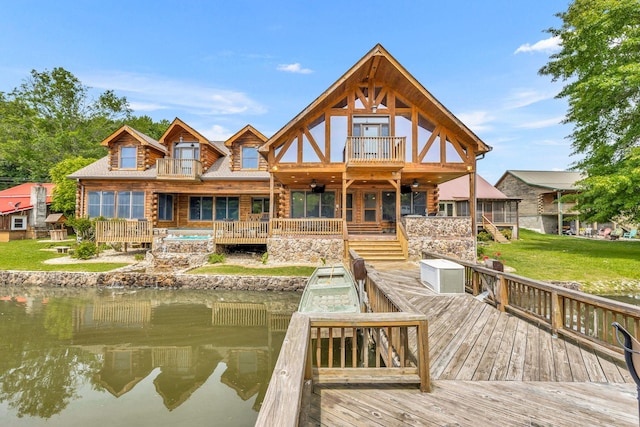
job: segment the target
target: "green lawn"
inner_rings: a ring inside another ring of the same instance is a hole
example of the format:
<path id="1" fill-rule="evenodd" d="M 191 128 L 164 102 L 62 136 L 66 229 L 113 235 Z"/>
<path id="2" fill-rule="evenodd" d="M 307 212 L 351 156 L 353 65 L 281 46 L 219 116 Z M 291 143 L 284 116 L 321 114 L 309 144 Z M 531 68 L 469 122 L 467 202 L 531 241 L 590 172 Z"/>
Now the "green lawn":
<path id="1" fill-rule="evenodd" d="M 247 267 L 238 265 L 226 264 L 214 264 L 197 268 L 189 271 L 190 274 L 210 274 L 233 275 L 270 276 L 310 276 L 315 269 L 315 267 L 307 266 L 289 266 L 267 267 Z"/>
<path id="2" fill-rule="evenodd" d="M 544 281 L 574 281 L 582 283 L 588 287 L 600 283 L 618 284 L 622 282 L 640 281 L 640 241 L 592 239 L 568 236 L 546 235 L 526 230 L 521 230 L 520 239 L 509 244 L 492 243 L 484 247 L 484 253 L 492 258 L 500 258 L 507 266 L 515 268 L 515 274 Z"/>
<path id="3" fill-rule="evenodd" d="M 64 256 L 51 249 L 57 246 L 69 246 L 70 242 L 53 242 L 38 240 L 18 240 L 7 242 L 0 242 L 0 270 L 55 271 L 102 272 L 112 270 L 127 265 L 123 263 L 84 263 L 62 264 L 45 264 L 44 261 L 50 259 Z"/>

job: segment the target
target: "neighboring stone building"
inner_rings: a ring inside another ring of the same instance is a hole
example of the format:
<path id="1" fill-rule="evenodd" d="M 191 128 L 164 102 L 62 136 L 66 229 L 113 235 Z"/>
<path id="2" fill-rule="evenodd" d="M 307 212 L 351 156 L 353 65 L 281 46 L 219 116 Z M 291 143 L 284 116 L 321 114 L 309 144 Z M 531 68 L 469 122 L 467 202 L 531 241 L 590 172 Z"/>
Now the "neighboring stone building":
<path id="1" fill-rule="evenodd" d="M 520 227 L 548 234 L 555 234 L 568 233 L 577 234 L 579 226 L 576 221 L 572 221 L 571 217 L 576 214 L 573 203 L 560 202 L 561 197 L 570 194 L 575 194 L 577 190 L 575 183 L 584 177 L 580 172 L 560 171 L 539 171 L 507 170 L 494 186 L 509 197 L 516 197 L 521 199 L 519 206 L 519 221 Z"/>

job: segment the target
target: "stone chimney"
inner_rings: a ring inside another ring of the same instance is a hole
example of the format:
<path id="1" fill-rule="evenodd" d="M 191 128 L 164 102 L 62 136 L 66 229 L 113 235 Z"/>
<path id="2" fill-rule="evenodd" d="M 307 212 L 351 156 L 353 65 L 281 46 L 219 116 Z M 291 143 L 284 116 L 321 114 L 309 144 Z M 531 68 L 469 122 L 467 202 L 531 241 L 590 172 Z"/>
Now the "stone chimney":
<path id="1" fill-rule="evenodd" d="M 37 184 L 31 187 L 30 201 L 33 208 L 31 212 L 31 226 L 36 229 L 42 229 L 46 228 L 47 207 L 46 204 L 46 188 L 40 184 Z"/>

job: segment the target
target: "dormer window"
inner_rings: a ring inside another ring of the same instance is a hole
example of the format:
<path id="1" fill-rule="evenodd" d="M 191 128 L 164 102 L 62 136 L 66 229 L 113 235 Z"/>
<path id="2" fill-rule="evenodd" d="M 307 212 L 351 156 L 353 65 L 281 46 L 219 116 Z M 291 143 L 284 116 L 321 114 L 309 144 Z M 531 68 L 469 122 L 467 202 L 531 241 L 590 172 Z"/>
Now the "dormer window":
<path id="1" fill-rule="evenodd" d="M 133 146 L 128 146 L 126 147 L 121 147 L 120 152 L 120 169 L 135 169 L 137 166 L 137 147 Z"/>
<path id="2" fill-rule="evenodd" d="M 258 155 L 258 151 L 257 147 L 242 147 L 242 169 L 258 169 L 259 164 Z"/>
<path id="3" fill-rule="evenodd" d="M 199 150 L 200 146 L 197 141 L 191 142 L 185 142 L 181 141 L 181 142 L 175 144 L 174 149 L 174 158 L 178 159 L 189 160 L 199 160 L 200 155 Z"/>

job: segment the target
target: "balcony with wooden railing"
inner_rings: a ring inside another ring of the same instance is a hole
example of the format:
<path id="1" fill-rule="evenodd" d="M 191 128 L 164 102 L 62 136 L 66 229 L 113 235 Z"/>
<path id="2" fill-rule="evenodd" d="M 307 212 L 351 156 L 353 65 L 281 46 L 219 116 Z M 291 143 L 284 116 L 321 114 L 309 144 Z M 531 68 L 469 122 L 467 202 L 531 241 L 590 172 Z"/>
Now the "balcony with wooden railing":
<path id="1" fill-rule="evenodd" d="M 95 226 L 95 240 L 97 244 L 106 243 L 121 243 L 126 245 L 133 243 L 151 243 L 153 239 L 153 227 L 150 221 L 144 220 L 116 220 L 112 221 L 96 221 Z"/>
<path id="2" fill-rule="evenodd" d="M 184 159 L 164 158 L 162 159 L 157 159 L 156 168 L 157 166 L 157 178 L 160 179 L 188 180 L 199 180 L 202 174 L 202 164 L 200 161 L 193 159 Z"/>
<path id="3" fill-rule="evenodd" d="M 348 168 L 359 167 L 368 167 L 401 168 L 405 162 L 406 138 L 402 137 L 383 136 L 381 137 L 348 137 L 346 142 L 345 155 L 345 163 Z"/>

